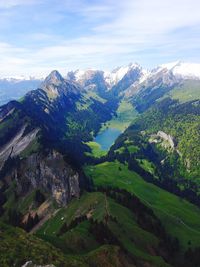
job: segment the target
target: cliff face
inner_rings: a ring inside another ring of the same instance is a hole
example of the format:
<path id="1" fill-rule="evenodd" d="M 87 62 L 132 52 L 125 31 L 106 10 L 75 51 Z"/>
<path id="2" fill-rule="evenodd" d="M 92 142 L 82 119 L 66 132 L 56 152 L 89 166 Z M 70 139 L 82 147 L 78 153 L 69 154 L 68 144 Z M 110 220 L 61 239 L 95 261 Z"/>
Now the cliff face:
<path id="1" fill-rule="evenodd" d="M 0 171 L 3 166 L 5 162 L 9 157 L 13 158 L 13 157 L 17 156 L 27 148 L 36 137 L 37 133 L 39 132 L 39 128 L 37 128 L 27 134 L 24 134 L 26 129 L 27 125 L 23 125 L 19 131 L 17 131 L 15 135 L 11 140 L 1 147 L 0 148 Z"/>
<path id="2" fill-rule="evenodd" d="M 6 177 L 7 181 L 15 180 L 17 185 L 17 192 L 21 195 L 25 195 L 33 189 L 40 188 L 44 191 L 52 196 L 56 201 L 60 205 L 64 205 L 68 203 L 73 197 L 79 197 L 80 192 L 79 181 L 80 178 L 78 172 L 74 171 L 71 166 L 64 161 L 63 156 L 59 153 L 55 151 L 51 151 L 46 154 L 33 154 L 27 158 L 20 161 L 17 167 Z"/>

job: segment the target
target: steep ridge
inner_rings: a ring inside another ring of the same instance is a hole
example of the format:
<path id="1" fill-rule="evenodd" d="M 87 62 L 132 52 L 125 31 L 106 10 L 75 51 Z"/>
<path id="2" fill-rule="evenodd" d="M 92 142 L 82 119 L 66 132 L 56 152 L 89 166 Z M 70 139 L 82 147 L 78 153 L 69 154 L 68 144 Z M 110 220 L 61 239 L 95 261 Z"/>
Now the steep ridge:
<path id="1" fill-rule="evenodd" d="M 79 197 L 81 189 L 90 187 L 89 183 L 82 173 L 80 163 L 84 157 L 84 151 L 89 151 L 89 147 L 82 142 L 92 139 L 92 131 L 97 131 L 100 127 L 101 123 L 110 118 L 114 108 L 112 109 L 106 99 L 86 95 L 85 90 L 63 78 L 57 71 L 53 71 L 44 81 L 39 88 L 26 94 L 21 102 L 13 101 L 1 107 L 0 112 L 1 123 L 0 126 L 0 156 L 1 196 L 2 200 L 1 207 L 1 212 L 5 221 L 19 225 L 23 225 L 23 227 L 29 229 L 28 224 L 34 225 L 51 211 L 54 200 L 57 206 L 65 205 L 73 198 Z M 48 202 L 47 209 L 41 214 L 40 207 L 44 201 Z M 42 203 L 36 201 L 39 193 L 39 199 L 42 199 Z M 84 108 L 80 105 L 87 105 Z M 24 201 L 27 205 L 23 205 Z"/>

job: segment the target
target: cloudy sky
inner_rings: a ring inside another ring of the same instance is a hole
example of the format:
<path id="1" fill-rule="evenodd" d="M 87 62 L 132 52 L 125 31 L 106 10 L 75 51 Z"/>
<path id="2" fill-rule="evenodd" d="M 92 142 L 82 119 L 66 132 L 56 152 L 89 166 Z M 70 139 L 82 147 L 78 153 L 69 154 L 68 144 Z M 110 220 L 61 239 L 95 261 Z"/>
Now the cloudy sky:
<path id="1" fill-rule="evenodd" d="M 131 62 L 137 62 L 146 67 L 150 68 L 159 64 L 179 60 L 190 62 L 200 62 L 200 0 L 120 0 L 23 0 L 0 0 L 0 77 L 19 75 L 35 75 L 44 76 L 53 69 L 57 69 L 63 73 L 73 69 L 84 68 L 111 69 L 115 66 L 127 64 Z"/>

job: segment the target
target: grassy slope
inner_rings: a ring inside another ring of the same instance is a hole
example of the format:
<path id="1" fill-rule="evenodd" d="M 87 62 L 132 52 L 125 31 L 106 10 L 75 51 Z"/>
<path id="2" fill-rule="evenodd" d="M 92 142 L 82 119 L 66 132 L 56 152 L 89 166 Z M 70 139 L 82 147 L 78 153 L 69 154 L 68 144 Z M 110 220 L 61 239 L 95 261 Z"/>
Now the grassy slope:
<path id="1" fill-rule="evenodd" d="M 95 220 L 104 222 L 107 211 L 112 217 L 116 218 L 116 221 L 109 220 L 108 226 L 111 231 L 129 252 L 135 257 L 140 260 L 147 261 L 155 265 L 152 266 L 167 266 L 159 256 L 151 256 L 148 251 L 149 247 L 154 247 L 158 246 L 159 241 L 155 236 L 139 227 L 132 212 L 126 208 L 118 204 L 112 199 L 108 198 L 102 193 L 97 192 L 95 193 L 86 193 L 80 198 L 82 199 L 72 201 L 67 208 L 62 208 L 55 216 L 45 223 L 37 233 L 38 236 L 53 243 L 56 246 L 60 247 L 65 252 L 71 251 L 72 253 L 78 251 L 82 253 L 88 252 L 91 250 L 100 248 L 100 246 L 92 235 L 89 229 L 90 221 L 84 221 L 80 223 L 72 229 L 69 230 L 58 238 L 57 236 L 63 224 L 65 223 L 69 224 L 77 217 L 89 214 Z"/>
<path id="2" fill-rule="evenodd" d="M 37 264 L 53 264 L 57 267 L 73 267 L 78 266 L 87 267 L 88 265 L 82 260 L 77 257 L 71 256 L 66 256 L 58 249 L 54 247 L 48 243 L 43 241 L 32 235 L 27 234 L 27 233 L 20 229 L 4 225 L 4 224 L 0 223 L 0 240 L 1 238 L 0 246 L 0 267 L 9 267 L 13 266 L 20 267 L 27 261 L 31 260 Z"/>
<path id="3" fill-rule="evenodd" d="M 93 141 L 91 141 L 84 144 L 87 144 L 91 149 L 91 153 L 87 152 L 84 153 L 88 156 L 90 156 L 98 158 L 103 156 L 106 155 L 107 151 L 102 150 L 100 144 L 97 143 Z"/>
<path id="4" fill-rule="evenodd" d="M 195 206 L 186 201 L 181 199 L 170 193 L 155 186 L 155 185 L 145 182 L 140 176 L 135 173 L 128 170 L 127 166 L 124 165 L 117 162 L 112 162 L 110 163 L 106 162 L 95 166 L 86 166 L 85 169 L 87 175 L 93 178 L 95 185 L 109 185 L 125 189 L 133 193 L 141 199 L 144 203 L 152 208 L 157 216 L 159 217 L 169 233 L 179 239 L 183 249 L 188 248 L 188 241 L 191 241 L 191 247 L 200 246 L 200 210 Z M 121 172 L 119 169 L 120 166 Z"/>
<path id="5" fill-rule="evenodd" d="M 139 164 L 143 169 L 152 174 L 155 175 L 155 168 L 154 164 L 146 159 L 138 159 Z"/>
<path id="6" fill-rule="evenodd" d="M 126 266 L 120 259 L 119 249 L 117 246 L 105 245 L 98 248 L 93 247 L 92 251 L 86 254 L 82 255 L 66 255 L 60 250 L 53 246 L 49 243 L 42 240 L 33 235 L 28 234 L 21 229 L 8 226 L 0 222 L 0 266 L 3 267 L 12 267 L 10 266 L 20 267 L 26 262 L 31 260 L 35 264 L 40 265 L 53 264 L 57 267 L 90 267 L 94 266 L 99 267 L 105 266 L 103 267 L 122 267 Z"/>
<path id="7" fill-rule="evenodd" d="M 200 99 L 200 81 L 196 80 L 197 81 L 193 80 L 195 81 L 186 80 L 181 86 L 175 88 L 167 94 L 172 98 L 174 99 L 178 99 L 180 102 L 184 102 L 193 100 Z"/>
<path id="8" fill-rule="evenodd" d="M 86 109 L 93 103 L 93 99 L 98 101 L 102 103 L 105 103 L 106 101 L 105 99 L 101 97 L 96 93 L 93 91 L 87 91 L 87 93 L 83 95 L 83 96 L 81 100 L 82 101 L 77 101 L 76 106 L 78 110 L 82 110 Z"/>

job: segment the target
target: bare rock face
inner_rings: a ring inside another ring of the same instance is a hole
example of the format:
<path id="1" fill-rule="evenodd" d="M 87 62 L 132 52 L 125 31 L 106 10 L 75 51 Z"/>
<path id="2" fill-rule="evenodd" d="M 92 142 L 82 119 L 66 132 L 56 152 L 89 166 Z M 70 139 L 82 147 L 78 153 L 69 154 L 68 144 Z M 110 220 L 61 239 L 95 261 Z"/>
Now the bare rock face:
<path id="1" fill-rule="evenodd" d="M 38 132 L 39 132 L 39 128 L 37 128 L 25 135 L 24 135 L 27 125 L 23 125 L 22 127 L 15 135 L 11 140 L 1 147 L 0 148 L 0 171 L 3 166 L 6 160 L 10 157 L 12 158 L 18 155 L 29 146 L 30 143 L 35 139 Z"/>
<path id="2" fill-rule="evenodd" d="M 162 131 L 158 131 L 157 134 L 152 134 L 150 137 L 149 142 L 152 143 L 161 143 L 164 148 L 168 150 L 172 151 L 176 150 L 176 146 L 177 144 L 175 138 L 170 135 Z M 180 153 L 178 152 L 177 152 L 178 154 Z"/>
<path id="3" fill-rule="evenodd" d="M 175 145 L 173 137 L 170 135 L 169 135 L 162 131 L 158 131 L 157 136 L 168 142 L 170 147 L 173 149 L 175 148 Z"/>
<path id="4" fill-rule="evenodd" d="M 30 191 L 36 188 L 40 188 L 51 195 L 56 201 L 60 206 L 64 205 L 70 201 L 74 197 L 79 197 L 80 192 L 79 181 L 79 174 L 71 168 L 72 167 L 65 162 L 63 156 L 59 153 L 55 151 L 51 151 L 45 155 L 43 154 L 33 154 L 27 158 L 23 160 L 21 160 L 19 166 L 6 178 L 10 180 L 11 179 L 16 181 L 18 193 L 21 195 L 24 195 Z"/>
<path id="5" fill-rule="evenodd" d="M 41 265 L 37 265 L 32 262 L 33 261 L 28 261 L 21 267 L 56 267 L 53 265 L 42 265 L 44 266 Z"/>

